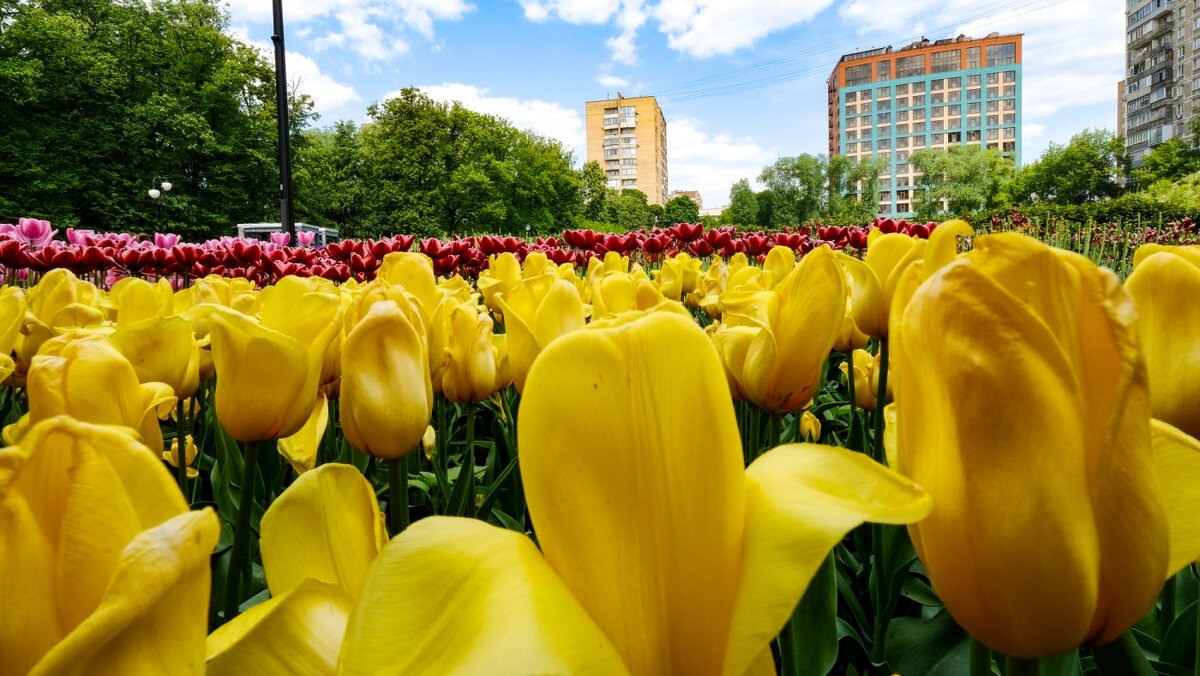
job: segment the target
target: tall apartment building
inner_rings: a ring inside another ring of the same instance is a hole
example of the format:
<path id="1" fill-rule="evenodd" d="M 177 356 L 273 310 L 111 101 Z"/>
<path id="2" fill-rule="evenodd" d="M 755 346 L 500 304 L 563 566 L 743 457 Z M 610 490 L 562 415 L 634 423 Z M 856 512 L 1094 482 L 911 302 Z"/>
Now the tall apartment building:
<path id="1" fill-rule="evenodd" d="M 1144 157 L 1156 146 L 1170 139 L 1187 133 L 1187 126 L 1200 102 L 1200 0 L 1127 0 L 1126 70 L 1122 93 L 1123 125 L 1117 130 L 1125 136 L 1126 150 L 1135 168 L 1141 166 Z"/>
<path id="2" fill-rule="evenodd" d="M 1006 153 L 1020 166 L 1021 130 L 1021 70 L 1022 34 L 1001 35 L 994 33 L 980 40 L 962 36 L 934 41 L 920 40 L 894 51 L 891 46 L 843 55 L 828 80 L 828 154 L 846 156 L 855 163 L 872 157 L 885 160 L 880 180 L 879 213 L 904 217 L 913 213 L 913 186 L 918 175 L 907 161 L 911 152 L 925 148 L 942 149 L 957 145 L 978 145 Z"/>
<path id="3" fill-rule="evenodd" d="M 655 98 L 651 96 L 625 98 L 618 92 L 615 99 L 585 102 L 587 146 L 586 157 L 588 161 L 597 161 L 605 172 L 609 187 L 618 189 L 635 188 L 645 193 L 650 204 L 665 204 L 667 197 L 667 144 L 665 119 Z"/>

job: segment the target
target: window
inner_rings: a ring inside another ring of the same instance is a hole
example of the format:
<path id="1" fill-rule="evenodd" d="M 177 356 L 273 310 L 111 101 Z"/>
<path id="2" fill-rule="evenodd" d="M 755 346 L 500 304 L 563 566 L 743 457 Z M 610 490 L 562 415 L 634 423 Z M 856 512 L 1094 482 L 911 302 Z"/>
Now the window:
<path id="1" fill-rule="evenodd" d="M 921 133 L 925 132 L 926 128 L 926 123 L 922 122 L 916 122 L 912 124 L 912 129 L 913 133 Z"/>
<path id="2" fill-rule="evenodd" d="M 908 97 L 896 98 L 896 106 L 899 108 L 904 108 L 908 107 L 909 103 Z"/>
<path id="3" fill-rule="evenodd" d="M 909 151 L 896 151 L 896 158 L 897 162 L 907 162 L 909 155 Z"/>
<path id="4" fill-rule="evenodd" d="M 853 131 L 850 131 L 846 132 L 846 138 L 849 140 L 853 140 L 857 139 L 857 132 Z"/>
<path id="5" fill-rule="evenodd" d="M 977 102 L 973 103 L 967 103 L 967 114 L 973 114 L 971 113 L 977 114 L 981 112 L 981 104 Z"/>
<path id="6" fill-rule="evenodd" d="M 966 66 L 968 69 L 979 68 L 981 64 L 981 47 L 971 47 L 966 50 L 966 58 L 967 62 Z"/>
<path id="7" fill-rule="evenodd" d="M 901 137 L 896 139 L 896 148 L 901 149 L 908 148 L 909 142 L 908 137 Z M 897 153 L 898 158 L 900 153 Z"/>
<path id="8" fill-rule="evenodd" d="M 1015 96 L 1015 85 L 1005 85 L 1002 90 L 1002 95 L 1008 97 Z"/>
<path id="9" fill-rule="evenodd" d="M 981 75 L 977 74 L 973 75 L 969 75 L 967 78 L 967 87 L 976 87 L 981 85 Z"/>
<path id="10" fill-rule="evenodd" d="M 1015 113 L 1005 113 L 1002 117 L 1002 123 L 1008 125 L 1015 124 Z"/>
<path id="11" fill-rule="evenodd" d="M 1003 138 L 1008 139 L 1015 139 L 1015 135 L 1016 129 L 1013 127 L 1004 127 L 1002 134 Z"/>
<path id="12" fill-rule="evenodd" d="M 637 163 L 637 159 L 622 159 L 620 164 L 627 166 L 636 166 Z"/>
<path id="13" fill-rule="evenodd" d="M 890 191 L 881 191 L 879 194 L 880 201 L 885 202 L 890 202 Z"/>
<path id="14" fill-rule="evenodd" d="M 989 86 L 987 89 L 987 98 L 995 98 L 999 96 L 999 87 Z"/>
<path id="15" fill-rule="evenodd" d="M 622 179 L 622 187 L 634 187 L 637 183 L 636 179 Z"/>
<path id="16" fill-rule="evenodd" d="M 904 78 L 925 74 L 925 58 L 922 54 L 917 56 L 902 57 L 896 58 L 896 78 Z"/>
<path id="17" fill-rule="evenodd" d="M 636 166 L 631 168 L 625 168 L 621 169 L 621 174 L 628 176 L 636 175 L 637 171 Z"/>
<path id="18" fill-rule="evenodd" d="M 947 101 L 952 102 L 956 102 L 961 100 L 961 90 L 955 90 L 947 92 Z"/>
<path id="19" fill-rule="evenodd" d="M 1015 152 L 1015 141 L 1007 141 L 1002 144 L 1002 148 L 1004 152 Z"/>
<path id="20" fill-rule="evenodd" d="M 1010 42 L 989 46 L 987 49 L 987 66 L 994 66 L 1014 64 L 1016 56 L 1015 51 L 1015 42 Z"/>
<path id="21" fill-rule="evenodd" d="M 879 113 L 876 117 L 877 124 L 883 124 L 890 123 L 891 120 L 890 113 Z"/>
<path id="22" fill-rule="evenodd" d="M 850 103 L 857 101 L 857 92 L 846 92 L 845 95 L 845 102 Z"/>
<path id="23" fill-rule="evenodd" d="M 619 164 L 618 160 L 607 160 L 605 166 L 606 169 L 614 169 L 618 168 Z"/>
<path id="24" fill-rule="evenodd" d="M 1003 101 L 1003 111 L 1015 111 L 1016 107 L 1016 99 L 1007 99 Z"/>
<path id="25" fill-rule="evenodd" d="M 991 128 L 987 130 L 987 139 L 990 141 L 999 139 L 999 129 L 995 128 Z"/>
<path id="26" fill-rule="evenodd" d="M 913 107 L 924 106 L 926 102 L 926 96 L 923 94 L 919 95 L 915 95 L 911 97 Z"/>
<path id="27" fill-rule="evenodd" d="M 961 77 L 953 77 L 946 80 L 948 89 L 954 89 L 961 88 Z"/>
<path id="28" fill-rule="evenodd" d="M 875 106 L 877 111 L 887 111 L 891 109 L 891 100 L 890 99 L 884 100 L 877 101 Z"/>
<path id="29" fill-rule="evenodd" d="M 961 132 L 955 132 L 947 134 L 947 142 L 955 144 L 961 144 L 962 140 L 962 136 Z"/>
<path id="30" fill-rule="evenodd" d="M 999 112 L 999 100 L 991 100 L 987 102 L 987 112 Z"/>
<path id="31" fill-rule="evenodd" d="M 940 131 L 945 129 L 944 122 L 943 120 L 934 120 L 931 124 L 931 129 L 934 131 Z"/>
<path id="32" fill-rule="evenodd" d="M 947 107 L 947 115 L 957 117 L 961 115 L 961 105 L 952 105 Z"/>
<path id="33" fill-rule="evenodd" d="M 636 156 L 637 152 L 636 147 L 623 147 L 621 150 L 621 154 L 625 156 Z"/>
<path id="34" fill-rule="evenodd" d="M 976 127 L 980 126 L 981 118 L 978 116 L 974 116 L 972 117 L 968 117 L 967 123 L 969 127 Z"/>
<path id="35" fill-rule="evenodd" d="M 1003 71 L 1003 82 L 1008 83 L 1015 82 L 1016 78 L 1016 71 Z"/>
<path id="36" fill-rule="evenodd" d="M 896 190 L 897 199 L 908 199 L 910 191 L 906 190 Z"/>
<path id="37" fill-rule="evenodd" d="M 886 86 L 876 88 L 876 99 L 885 98 L 890 98 L 891 94 L 891 87 Z"/>
<path id="38" fill-rule="evenodd" d="M 623 145 L 631 145 L 636 144 L 636 136 L 625 136 L 627 137 L 622 137 L 621 141 Z"/>
<path id="39" fill-rule="evenodd" d="M 906 187 L 910 186 L 910 179 L 907 175 L 902 177 L 898 177 L 897 182 L 897 187 Z"/>
<path id="40" fill-rule="evenodd" d="M 947 129 L 961 129 L 961 118 L 951 118 L 946 121 Z"/>
<path id="41" fill-rule="evenodd" d="M 905 110 L 904 111 L 900 111 L 896 113 L 896 121 L 901 122 L 905 122 L 909 120 L 909 111 Z"/>
<path id="42" fill-rule="evenodd" d="M 913 120 L 924 120 L 926 117 L 926 109 L 922 108 L 911 110 Z"/>
<path id="43" fill-rule="evenodd" d="M 909 84 L 903 84 L 901 85 L 896 85 L 895 92 L 897 96 L 906 96 L 909 92 Z"/>
<path id="44" fill-rule="evenodd" d="M 977 100 L 981 99 L 981 95 L 982 91 L 980 88 L 975 88 L 971 89 L 967 89 L 967 100 Z"/>
<path id="45" fill-rule="evenodd" d="M 897 208 L 897 213 L 907 213 L 910 211 L 908 203 L 897 203 L 896 210 Z"/>
<path id="46" fill-rule="evenodd" d="M 967 131 L 967 142 L 977 142 L 981 140 L 981 132 L 978 130 Z"/>
<path id="47" fill-rule="evenodd" d="M 1000 75 L 998 72 L 992 72 L 987 74 L 987 84 L 998 84 Z"/>
<path id="48" fill-rule="evenodd" d="M 859 113 L 870 113 L 872 109 L 870 102 L 865 102 L 860 104 L 859 109 Z"/>
<path id="49" fill-rule="evenodd" d="M 890 149 L 890 139 L 879 139 L 877 142 L 877 150 L 885 150 Z"/>
<path id="50" fill-rule="evenodd" d="M 923 81 L 912 83 L 912 93 L 916 94 L 925 93 L 925 82 Z"/>
<path id="51" fill-rule="evenodd" d="M 906 124 L 897 124 L 896 127 L 896 134 L 907 134 L 909 130 L 909 126 Z"/>
<path id="52" fill-rule="evenodd" d="M 610 149 L 604 149 L 604 157 L 610 157 L 618 155 L 618 151 L 615 147 Z"/>
<path id="53" fill-rule="evenodd" d="M 876 63 L 876 80 L 881 82 L 890 80 L 891 62 L 890 60 L 884 60 Z"/>
<path id="54" fill-rule="evenodd" d="M 945 140 L 945 134 L 931 134 L 931 144 L 936 146 L 944 144 Z"/>
<path id="55" fill-rule="evenodd" d="M 994 126 L 999 124 L 999 115 L 986 115 L 986 122 L 987 126 Z"/>
<path id="56" fill-rule="evenodd" d="M 935 118 L 943 117 L 945 113 L 945 108 L 942 106 L 936 106 L 931 109 L 931 116 Z"/>
<path id="57" fill-rule="evenodd" d="M 934 52 L 932 55 L 931 66 L 932 72 L 936 73 L 956 70 L 960 69 L 961 52 L 957 49 L 939 52 Z"/>
<path id="58" fill-rule="evenodd" d="M 934 93 L 930 95 L 931 103 L 943 103 L 945 100 L 944 94 L 939 92 L 940 93 Z"/>
<path id="59" fill-rule="evenodd" d="M 845 72 L 846 82 L 846 86 L 850 87 L 871 82 L 871 68 L 870 64 L 864 64 L 853 66 L 846 68 Z"/>
<path id="60" fill-rule="evenodd" d="M 634 115 L 636 112 L 636 108 L 633 106 L 622 106 L 620 112 L 624 115 Z"/>
<path id="61" fill-rule="evenodd" d="M 867 89 L 859 92 L 860 100 L 867 101 L 871 100 L 871 89 Z"/>
<path id="62" fill-rule="evenodd" d="M 916 149 L 920 149 L 925 147 L 925 136 L 912 136 L 911 142 L 912 148 Z"/>
<path id="63" fill-rule="evenodd" d="M 888 126 L 882 126 L 877 128 L 877 136 L 890 136 L 891 132 L 891 128 Z"/>
<path id="64" fill-rule="evenodd" d="M 935 79 L 930 81 L 930 87 L 931 91 L 940 91 L 944 89 L 945 83 L 944 79 Z"/>

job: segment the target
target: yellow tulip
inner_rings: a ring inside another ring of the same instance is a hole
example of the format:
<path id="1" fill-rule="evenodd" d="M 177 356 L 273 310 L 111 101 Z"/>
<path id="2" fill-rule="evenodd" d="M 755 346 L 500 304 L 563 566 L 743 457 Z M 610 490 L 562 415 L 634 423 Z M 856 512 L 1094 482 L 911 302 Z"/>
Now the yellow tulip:
<path id="1" fill-rule="evenodd" d="M 101 306 L 104 301 L 104 293 L 89 282 L 79 279 L 66 268 L 56 268 L 46 273 L 26 294 L 27 308 L 24 331 L 25 337 L 21 342 L 19 356 L 22 364 L 29 365 L 43 343 L 66 328 L 94 326 L 103 322 L 106 318 Z"/>
<path id="2" fill-rule="evenodd" d="M 1078 256 L 1013 233 L 978 238 L 974 251 L 941 268 L 915 289 L 902 312 L 893 315 L 896 397 L 893 439 L 897 467 L 930 492 L 935 505 L 929 518 L 909 531 L 936 591 L 960 625 L 990 647 L 1008 655 L 1027 658 L 1066 652 L 1084 644 L 1101 644 L 1120 636 L 1150 608 L 1170 570 L 1168 560 L 1200 554 L 1195 542 L 1168 542 L 1168 518 L 1183 524 L 1165 510 L 1159 483 L 1183 482 L 1194 496 L 1200 472 L 1157 474 L 1153 463 L 1169 457 L 1152 450 L 1150 403 L 1144 362 L 1134 333 L 1132 300 L 1111 273 Z M 901 286 L 923 280 L 922 263 L 915 263 Z"/>
<path id="3" fill-rule="evenodd" d="M 799 436 L 806 441 L 813 442 L 817 442 L 820 438 L 822 429 L 820 419 L 810 411 L 806 410 L 800 415 L 799 428 Z"/>
<path id="4" fill-rule="evenodd" d="M 522 270 L 520 264 L 511 252 L 503 252 L 499 254 L 490 256 L 488 268 L 480 272 L 477 284 L 478 289 L 489 309 L 494 313 L 502 313 L 501 306 L 496 302 L 499 296 L 508 294 L 522 279 Z"/>
<path id="5" fill-rule="evenodd" d="M 327 348 L 338 326 L 339 299 L 335 295 L 303 290 L 290 284 L 274 293 L 270 304 L 264 299 L 262 308 L 263 320 L 261 324 L 237 312 L 215 308 L 211 318 L 211 341 L 214 364 L 217 372 L 216 411 L 222 426 L 235 440 L 250 441 L 287 437 L 298 432 L 312 414 Z"/>
<path id="6" fill-rule="evenodd" d="M 501 388 L 503 374 L 499 369 L 497 350 L 492 341 L 493 320 L 487 315 L 479 313 L 474 307 L 460 304 L 449 309 L 448 324 L 448 340 L 443 356 L 442 388 L 446 396 L 452 401 L 463 403 L 476 403 L 485 399 Z"/>
<path id="7" fill-rule="evenodd" d="M 386 254 L 375 278 L 386 284 L 400 286 L 415 297 L 426 321 L 430 319 L 439 303 L 441 295 L 437 285 L 432 260 L 423 254 L 414 252 L 395 252 Z"/>
<path id="8" fill-rule="evenodd" d="M 527 279 L 516 285 L 508 295 L 498 300 L 506 318 L 505 330 L 508 337 L 508 355 L 513 381 L 519 391 L 523 391 L 528 372 L 538 354 L 553 341 L 561 336 L 584 327 L 586 321 L 583 303 L 577 288 L 569 282 L 554 275 L 543 275 Z"/>
<path id="9" fill-rule="evenodd" d="M 853 351 L 854 369 L 855 404 L 860 408 L 871 410 L 876 409 L 880 374 L 880 360 L 879 355 L 873 355 L 863 349 L 857 349 Z M 849 363 L 844 361 L 839 366 L 843 376 L 848 378 Z M 888 393 L 889 402 L 893 392 L 893 382 L 889 381 L 887 389 Z"/>
<path id="10" fill-rule="evenodd" d="M 382 301 L 372 305 L 368 313 L 347 336 L 342 356 L 341 422 L 347 441 L 357 450 L 377 457 L 398 458 L 416 449 L 424 434 L 432 413 L 433 397 L 423 327 L 413 325 L 408 316 L 395 301 Z"/>
<path id="11" fill-rule="evenodd" d="M 20 331 L 25 322 L 26 303 L 25 296 L 22 290 L 16 287 L 4 287 L 0 294 L 0 382 L 6 381 L 15 370 L 16 366 L 13 357 L 13 352 L 18 346 L 21 335 Z"/>
<path id="12" fill-rule="evenodd" d="M 186 435 L 184 442 L 184 460 L 186 468 L 186 474 L 187 478 L 192 479 L 199 476 L 199 472 L 194 467 L 194 461 L 198 451 L 191 435 Z M 169 448 L 162 453 L 162 457 L 167 463 L 173 467 L 178 467 L 179 457 L 180 439 L 177 437 L 172 439 Z"/>
<path id="13" fill-rule="evenodd" d="M 57 417 L 35 425 L 17 446 L 0 450 L 0 597 L 5 601 L 0 617 L 0 671 L 9 674 L 173 673 L 202 675 L 210 584 L 209 559 L 221 531 L 213 510 L 189 512 L 181 493 L 157 456 L 137 441 L 130 431 Z"/>
<path id="14" fill-rule="evenodd" d="M 64 345 L 59 355 L 40 355 L 34 358 L 28 375 L 29 411 L 27 424 L 31 425 L 62 415 L 69 415 L 84 422 L 127 426 L 137 431 L 142 441 L 156 453 L 162 453 L 163 445 L 159 417 L 168 415 L 177 400 L 168 384 L 157 382 L 140 383 L 134 368 L 126 358 L 103 337 L 91 336 L 77 339 Z"/>
<path id="15" fill-rule="evenodd" d="M 462 673 L 549 673 L 734 674 L 771 666 L 769 644 L 791 614 L 812 575 L 847 531 L 866 520 L 903 524 L 921 518 L 930 506 L 921 489 L 857 453 L 805 443 L 779 447 L 743 470 L 734 410 L 723 385 L 720 361 L 709 341 L 689 317 L 669 312 L 647 312 L 609 320 L 603 327 L 573 332 L 548 346 L 530 371 L 520 412 L 522 478 L 541 550 L 522 534 L 463 518 L 433 517 L 418 521 L 385 546 L 368 575 L 339 656 L 340 674 Z M 394 631 L 399 625 L 436 629 L 436 642 L 420 631 Z"/>
<path id="16" fill-rule="evenodd" d="M 699 273 L 701 266 L 701 260 L 693 258 L 685 253 L 681 253 L 664 261 L 661 268 L 655 272 L 655 278 L 658 283 L 662 296 L 675 301 L 681 301 L 689 294 L 695 290 L 699 279 Z"/>
<path id="17" fill-rule="evenodd" d="M 149 318 L 121 325 L 109 336 L 109 340 L 132 364 L 139 379 L 143 382 L 155 381 L 165 383 L 172 388 L 178 398 L 189 398 L 197 391 L 199 380 L 200 352 L 193 335 L 191 323 L 182 317 Z"/>
<path id="18" fill-rule="evenodd" d="M 223 674 L 282 673 L 334 674 L 346 624 L 374 559 L 388 539 L 372 487 L 354 466 L 330 463 L 304 474 L 273 503 L 262 518 L 261 547 L 265 574 L 272 599 L 254 606 L 217 630 L 207 640 L 207 673 L 216 676 Z"/>
<path id="19" fill-rule="evenodd" d="M 1139 317 L 1137 325 L 1145 352 L 1149 373 L 1152 408 L 1155 415 L 1193 436 L 1200 436 L 1200 304 L 1200 246 L 1170 247 L 1155 245 L 1144 245 L 1135 252 L 1133 272 L 1126 282 L 1126 287 L 1135 300 Z"/>
<path id="20" fill-rule="evenodd" d="M 815 394 L 828 356 L 842 325 L 846 301 L 845 279 L 832 250 L 822 246 L 807 254 L 796 268 L 784 278 L 783 283 L 769 291 L 729 291 L 722 298 L 724 326 L 715 330 L 713 337 L 719 346 L 736 393 L 770 412 L 786 412 L 804 407 Z"/>
<path id="21" fill-rule="evenodd" d="M 174 291 L 166 278 L 161 278 L 155 283 L 133 277 L 127 277 L 116 282 L 109 291 L 108 304 L 115 309 L 115 320 L 117 325 L 121 326 L 150 319 L 168 316 L 174 313 Z"/>
<path id="22" fill-rule="evenodd" d="M 315 466 L 319 447 L 323 439 L 328 425 L 329 413 L 329 401 L 324 392 L 319 390 L 309 417 L 300 430 L 290 436 L 279 439 L 277 447 L 280 453 L 299 474 L 312 470 Z"/>

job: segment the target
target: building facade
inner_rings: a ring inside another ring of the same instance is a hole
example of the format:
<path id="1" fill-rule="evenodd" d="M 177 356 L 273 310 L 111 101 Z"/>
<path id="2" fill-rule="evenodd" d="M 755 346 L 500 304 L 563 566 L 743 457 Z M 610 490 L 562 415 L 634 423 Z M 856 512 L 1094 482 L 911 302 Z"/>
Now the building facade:
<path id="1" fill-rule="evenodd" d="M 646 194 L 648 203 L 663 205 L 667 200 L 667 143 L 665 118 L 654 96 L 625 98 L 618 92 L 616 98 L 585 102 L 585 117 L 587 144 L 586 161 L 597 161 L 605 172 L 608 186 L 617 189 L 635 188 Z"/>
<path id="2" fill-rule="evenodd" d="M 964 36 L 934 41 L 922 40 L 895 50 L 891 46 L 843 55 L 828 80 L 828 154 L 846 156 L 854 163 L 873 158 L 883 161 L 879 192 L 879 214 L 905 216 L 914 213 L 913 187 L 919 177 L 907 160 L 916 149 L 943 149 L 958 145 L 976 145 L 1000 151 L 1021 165 L 1021 34 L 1001 35 L 994 33 L 978 40 Z"/>
<path id="3" fill-rule="evenodd" d="M 1185 133 L 1200 91 L 1200 0 L 1126 0 L 1126 76 L 1122 86 L 1122 119 L 1117 131 L 1125 137 L 1126 149 L 1134 167 L 1140 167 L 1145 157 L 1155 146 Z"/>

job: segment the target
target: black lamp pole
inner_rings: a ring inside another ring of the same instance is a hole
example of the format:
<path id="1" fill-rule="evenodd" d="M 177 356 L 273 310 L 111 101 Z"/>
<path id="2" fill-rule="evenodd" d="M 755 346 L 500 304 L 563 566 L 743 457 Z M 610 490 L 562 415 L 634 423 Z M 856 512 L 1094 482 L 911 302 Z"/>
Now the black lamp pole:
<path id="1" fill-rule="evenodd" d="M 295 225 L 293 213 L 289 115 L 286 73 L 282 0 L 273 0 L 274 33 L 272 39 L 274 44 L 277 104 L 277 118 L 281 195 L 280 221 L 284 231 L 295 237 Z"/>

